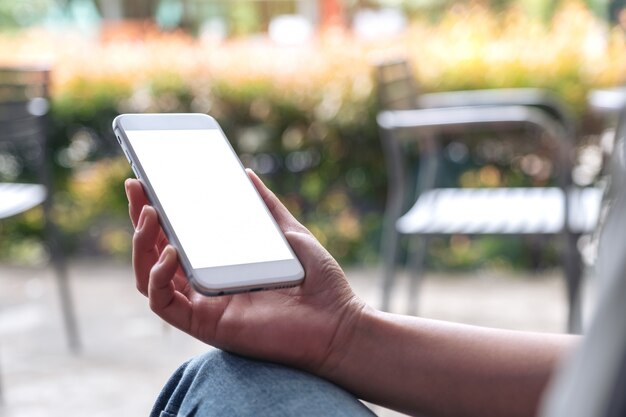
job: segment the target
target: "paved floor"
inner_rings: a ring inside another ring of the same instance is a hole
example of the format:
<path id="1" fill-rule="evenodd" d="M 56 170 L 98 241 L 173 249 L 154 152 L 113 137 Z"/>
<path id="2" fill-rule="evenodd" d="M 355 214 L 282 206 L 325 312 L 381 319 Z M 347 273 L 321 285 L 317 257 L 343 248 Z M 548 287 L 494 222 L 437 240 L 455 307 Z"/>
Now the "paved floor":
<path id="1" fill-rule="evenodd" d="M 0 417 L 140 416 L 146 415 L 156 395 L 169 374 L 188 357 L 206 350 L 205 346 L 182 333 L 161 323 L 149 310 L 145 299 L 135 290 L 129 265 L 106 262 L 83 261 L 72 264 L 71 278 L 83 344 L 83 353 L 74 357 L 66 348 L 55 284 L 51 271 L 47 269 L 13 267 L 0 265 L 0 375 L 3 403 L 0 407 Z M 428 274 L 420 299 L 422 316 L 489 326 L 538 331 L 562 331 L 565 321 L 565 304 L 563 287 L 558 272 L 536 276 L 503 275 L 484 271 L 479 273 L 458 275 Z M 374 269 L 349 269 L 347 273 L 355 292 L 374 306 L 378 300 L 378 271 Z M 406 301 L 404 296 L 405 280 L 401 279 L 393 301 L 394 311 L 402 312 Z M 399 415 L 377 407 L 376 412 L 383 416 Z"/>

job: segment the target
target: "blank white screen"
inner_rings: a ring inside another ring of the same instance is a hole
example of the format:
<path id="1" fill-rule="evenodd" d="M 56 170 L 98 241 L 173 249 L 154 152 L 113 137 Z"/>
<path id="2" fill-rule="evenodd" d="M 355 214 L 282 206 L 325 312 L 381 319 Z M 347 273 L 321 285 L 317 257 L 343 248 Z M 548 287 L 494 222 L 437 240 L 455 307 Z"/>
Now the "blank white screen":
<path id="1" fill-rule="evenodd" d="M 293 258 L 289 248 L 277 229 L 263 203 L 219 129 L 200 130 L 134 130 L 126 131 L 129 140 L 182 247 L 194 269 L 281 260 Z"/>

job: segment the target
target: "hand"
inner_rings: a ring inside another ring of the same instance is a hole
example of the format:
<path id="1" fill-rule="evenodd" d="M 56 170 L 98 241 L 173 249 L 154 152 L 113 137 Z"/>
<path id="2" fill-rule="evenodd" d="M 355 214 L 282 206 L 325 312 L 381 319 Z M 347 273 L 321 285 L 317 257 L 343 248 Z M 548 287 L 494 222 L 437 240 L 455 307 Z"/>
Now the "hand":
<path id="1" fill-rule="evenodd" d="M 159 224 L 157 213 L 149 204 L 139 180 L 129 179 L 125 184 L 131 219 L 136 228 L 133 240 L 133 265 L 138 290 L 148 298 L 151 309 L 168 323 L 210 345 L 244 355 L 296 366 L 321 375 L 331 371 L 341 360 L 364 305 L 352 292 L 339 265 L 306 228 L 295 219 L 278 199 L 251 170 L 247 172 L 305 269 L 304 284 L 293 288 L 214 297 L 208 297 L 193 291 L 178 263 L 176 250 L 168 242 Z"/>

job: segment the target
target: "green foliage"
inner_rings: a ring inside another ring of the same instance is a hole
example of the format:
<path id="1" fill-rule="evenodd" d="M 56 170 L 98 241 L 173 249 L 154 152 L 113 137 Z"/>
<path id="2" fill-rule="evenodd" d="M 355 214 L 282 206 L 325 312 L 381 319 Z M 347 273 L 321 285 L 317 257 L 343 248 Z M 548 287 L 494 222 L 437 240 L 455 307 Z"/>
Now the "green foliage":
<path id="1" fill-rule="evenodd" d="M 399 50 L 411 60 L 423 91 L 532 86 L 552 89 L 582 115 L 588 89 L 622 82 L 626 67 L 625 43 L 622 33 L 612 34 L 601 53 L 580 48 L 594 32 L 597 23 L 578 2 L 556 16 L 552 26 L 538 25 L 517 10 L 495 14 L 476 1 L 456 6 L 434 24 L 427 20 L 414 22 L 405 34 L 391 42 L 367 43 L 334 32 L 303 48 L 281 48 L 262 42 L 203 43 L 177 34 L 156 35 L 141 42 L 121 42 L 117 45 L 89 43 L 61 50 L 53 39 L 48 49 L 40 34 L 24 39 L 25 44 L 16 46 L 16 38 L 0 37 L 0 54 L 8 56 L 12 50 L 28 50 L 30 41 L 44 52 L 58 54 L 50 128 L 50 143 L 55 164 L 55 214 L 75 254 L 129 254 L 130 230 L 122 181 L 131 174 L 110 129 L 112 119 L 121 112 L 206 112 L 217 118 L 245 164 L 256 170 L 289 208 L 342 263 L 376 261 L 386 190 L 386 172 L 375 119 L 377 108 L 371 73 L 372 57 L 389 56 L 389 50 Z M 546 167 L 541 150 L 535 147 L 520 158 L 510 156 L 507 137 L 478 138 L 478 145 L 468 143 L 467 157 L 462 161 L 443 161 L 448 176 L 445 185 L 482 186 L 510 186 L 549 183 L 552 174 L 532 167 Z M 463 267 L 484 265 L 490 258 L 514 266 L 533 261 L 525 242 L 484 239 L 475 242 L 456 238 L 435 243 L 430 254 L 433 266 Z M 2 224 L 0 231 L 0 258 L 37 252 L 30 243 L 40 230 L 29 214 Z M 447 138 L 449 143 L 459 142 L 459 138 Z"/>
<path id="2" fill-rule="evenodd" d="M 15 28 L 28 26 L 41 21 L 46 15 L 52 7 L 54 2 L 51 0 L 23 0 L 19 1 L 11 0 L 0 0 L 0 28 Z"/>
<path id="3" fill-rule="evenodd" d="M 276 192 L 303 223 L 307 224 L 329 249 L 345 262 L 375 258 L 385 189 L 384 170 L 373 115 L 375 110 L 370 100 L 346 104 L 349 108 L 340 110 L 337 118 L 323 123 L 316 119 L 315 112 L 263 82 L 240 85 L 221 81 L 214 84 L 189 82 L 172 73 L 160 73 L 149 81 L 143 94 L 149 111 L 188 112 L 194 110 L 198 102 L 210 103 L 210 113 L 217 117 L 243 160 L 258 171 L 272 189 Z M 109 80 L 88 83 L 76 78 L 52 103 L 51 143 L 57 164 L 55 172 L 57 188 L 54 215 L 68 238 L 68 248 L 78 254 L 114 254 L 129 256 L 130 230 L 127 218 L 127 204 L 123 191 L 123 182 L 131 173 L 124 158 L 120 156 L 110 128 L 112 120 L 120 111 L 135 111 L 132 91 Z M 24 218 L 19 218 L 0 232 L 24 239 L 32 235 L 32 230 L 25 227 Z M 73 158 L 72 148 L 87 146 L 91 149 Z M 341 116 L 342 112 L 359 113 L 361 120 L 351 119 L 355 116 Z M 4 256 L 14 256 L 15 252 L 0 248 Z"/>

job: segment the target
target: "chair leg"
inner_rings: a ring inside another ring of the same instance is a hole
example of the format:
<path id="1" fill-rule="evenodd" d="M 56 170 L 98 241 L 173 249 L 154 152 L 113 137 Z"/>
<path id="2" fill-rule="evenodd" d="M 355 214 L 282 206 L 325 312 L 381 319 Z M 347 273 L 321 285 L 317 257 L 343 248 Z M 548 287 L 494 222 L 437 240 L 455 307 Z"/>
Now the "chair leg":
<path id="1" fill-rule="evenodd" d="M 68 346 L 72 353 L 78 353 L 81 348 L 74 306 L 69 284 L 68 271 L 66 257 L 63 250 L 59 232 L 54 224 L 47 217 L 46 224 L 46 233 L 48 237 L 49 249 L 51 253 L 51 259 L 56 277 L 67 340 Z"/>
<path id="2" fill-rule="evenodd" d="M 412 315 L 417 315 L 418 311 L 418 298 L 424 271 L 424 264 L 429 238 L 421 236 L 412 236 L 409 243 L 409 263 L 410 271 L 407 306 L 407 314 Z"/>
<path id="3" fill-rule="evenodd" d="M 395 224 L 390 224 L 384 226 L 382 243 L 383 271 L 381 310 L 385 311 L 389 311 L 390 307 L 393 288 L 395 281 L 396 264 L 399 241 L 399 235 L 395 228 Z"/>
<path id="4" fill-rule="evenodd" d="M 57 280 L 59 293 L 64 322 L 67 338 L 68 346 L 73 353 L 80 353 L 81 345 L 78 333 L 76 316 L 70 290 L 67 269 L 64 261 L 60 262 L 56 261 L 55 270 Z"/>
<path id="5" fill-rule="evenodd" d="M 41 131 L 42 151 L 39 156 L 40 160 L 39 174 L 41 183 L 45 185 L 47 190 L 47 197 L 43 203 L 44 219 L 44 233 L 48 244 L 52 262 L 57 281 L 65 329 L 67 337 L 68 347 L 72 353 L 78 353 L 81 347 L 75 313 L 69 285 L 67 262 L 61 238 L 61 232 L 52 218 L 53 204 L 52 197 L 54 193 L 54 187 L 52 161 L 52 157 L 47 139 L 47 119 L 42 117 L 39 121 Z"/>
<path id="6" fill-rule="evenodd" d="M 564 256 L 564 272 L 566 281 L 568 308 L 567 329 L 569 333 L 582 333 L 582 303 L 581 288 L 583 268 L 582 258 L 577 246 L 578 234 L 568 233 L 566 237 Z"/>

